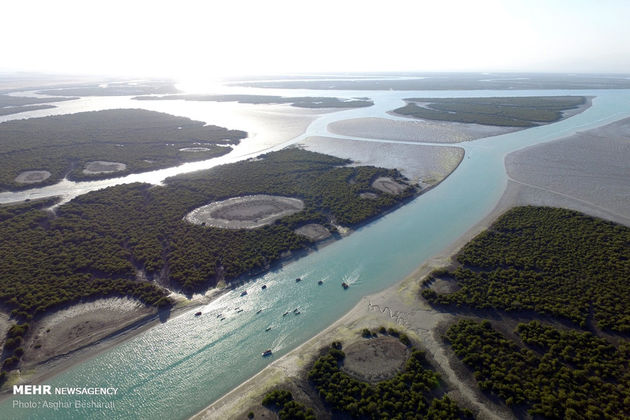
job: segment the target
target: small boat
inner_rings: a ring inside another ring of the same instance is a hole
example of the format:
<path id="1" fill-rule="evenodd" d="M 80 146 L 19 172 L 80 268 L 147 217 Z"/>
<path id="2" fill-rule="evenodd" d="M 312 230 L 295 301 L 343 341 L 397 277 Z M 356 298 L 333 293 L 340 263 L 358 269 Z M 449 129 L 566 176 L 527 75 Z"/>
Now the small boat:
<path id="1" fill-rule="evenodd" d="M 295 311 L 294 314 L 297 315 L 301 314 L 301 312 L 299 311 Z"/>
<path id="2" fill-rule="evenodd" d="M 323 285 L 323 281 L 321 280 L 319 280 L 318 283 L 318 285 Z"/>
<path id="3" fill-rule="evenodd" d="M 243 312 L 243 309 L 240 309 L 236 312 L 239 313 Z"/>
<path id="4" fill-rule="evenodd" d="M 198 316 L 202 315 L 202 313 L 200 310 L 198 313 L 197 311 L 194 315 L 194 316 Z"/>
<path id="5" fill-rule="evenodd" d="M 257 311 L 256 314 L 258 314 L 263 310 L 261 309 Z"/>
<path id="6" fill-rule="evenodd" d="M 283 316 L 283 317 L 287 315 L 288 315 L 288 311 L 284 313 Z"/>
<path id="7" fill-rule="evenodd" d="M 219 320 L 221 321 L 225 320 L 225 317 L 223 317 Z"/>
<path id="8" fill-rule="evenodd" d="M 268 287 L 266 285 L 262 285 L 262 290 L 264 290 Z"/>
<path id="9" fill-rule="evenodd" d="M 218 314 L 217 317 L 217 318 L 221 318 L 222 316 L 222 314 Z"/>
<path id="10" fill-rule="evenodd" d="M 270 349 L 268 349 L 266 350 L 262 353 L 263 358 L 264 357 L 271 356 L 272 354 L 272 350 Z"/>
<path id="11" fill-rule="evenodd" d="M 301 277 L 300 279 L 299 277 L 295 279 L 296 283 L 301 281 Z"/>
<path id="12" fill-rule="evenodd" d="M 349 286 L 346 282 L 342 282 L 342 286 L 344 289 L 348 289 L 349 287 Z"/>
<path id="13" fill-rule="evenodd" d="M 296 308 L 292 311 L 295 313 L 298 312 L 298 308 Z"/>
<path id="14" fill-rule="evenodd" d="M 247 295 L 247 291 L 243 291 L 240 295 L 240 296 L 244 296 Z"/>
<path id="15" fill-rule="evenodd" d="M 264 330 L 266 331 L 270 331 L 271 329 L 271 327 L 268 327 Z"/>

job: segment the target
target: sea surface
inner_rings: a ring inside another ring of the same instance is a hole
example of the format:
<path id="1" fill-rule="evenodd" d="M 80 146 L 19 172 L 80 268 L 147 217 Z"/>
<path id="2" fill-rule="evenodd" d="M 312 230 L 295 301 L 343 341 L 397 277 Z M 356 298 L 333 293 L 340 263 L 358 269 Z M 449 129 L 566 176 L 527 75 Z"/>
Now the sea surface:
<path id="1" fill-rule="evenodd" d="M 263 369 L 267 365 L 317 334 L 349 311 L 362 297 L 382 290 L 400 281 L 426 260 L 442 251 L 488 214 L 497 203 L 507 183 L 504 165 L 505 155 L 518 149 L 564 137 L 630 116 L 630 91 L 617 90 L 573 91 L 541 91 L 503 91 L 359 92 L 377 102 L 373 107 L 326 114 L 314 121 L 303 135 L 272 147 L 281 148 L 313 135 L 334 136 L 325 129 L 329 122 L 347 118 L 370 117 L 396 118 L 385 113 L 403 104 L 402 98 L 422 96 L 490 96 L 585 95 L 595 96 L 592 107 L 573 117 L 553 124 L 461 144 L 466 154 L 460 166 L 441 184 L 397 210 L 357 230 L 347 237 L 264 275 L 224 295 L 207 305 L 179 315 L 46 381 L 54 387 L 118 387 L 116 396 L 11 396 L 0 403 L 0 417 L 15 419 L 185 419 L 199 411 Z M 186 111 L 191 103 L 167 103 L 168 112 L 222 125 L 219 121 L 199 116 L 204 103 L 190 105 L 196 112 Z M 43 408 L 43 401 L 74 403 L 75 400 L 114 403 L 115 408 Z M 116 183 L 143 180 L 158 183 L 163 178 L 187 170 L 179 168 L 120 178 Z M 261 153 L 254 147 L 248 149 L 246 139 L 240 152 L 194 165 L 207 167 Z M 264 90 L 268 94 L 353 97 L 357 92 L 279 91 Z M 66 182 L 58 191 L 70 197 L 97 187 Z M 129 107 L 127 98 L 107 99 L 100 104 Z M 132 101 L 132 106 L 153 109 L 165 106 L 157 103 Z M 37 408 L 13 408 L 15 401 L 34 402 Z M 3 194 L 1 200 L 14 201 L 20 197 Z M 263 359 L 260 354 L 268 348 L 274 355 Z M 346 291 L 341 288 L 342 281 L 351 285 Z M 203 315 L 193 316 L 200 309 Z"/>

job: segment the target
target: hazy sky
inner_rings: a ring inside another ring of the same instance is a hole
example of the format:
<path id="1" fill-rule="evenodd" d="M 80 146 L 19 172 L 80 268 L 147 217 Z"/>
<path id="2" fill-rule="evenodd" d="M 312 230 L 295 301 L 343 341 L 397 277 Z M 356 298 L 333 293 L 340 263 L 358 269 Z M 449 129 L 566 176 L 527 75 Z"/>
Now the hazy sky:
<path id="1" fill-rule="evenodd" d="M 378 71 L 497 71 L 630 72 L 630 1 L 622 0 L 423 1 L 269 0 L 190 1 L 130 0 L 21 0 L 2 4 L 0 70 L 7 70 L 196 78 L 224 75 L 278 72 Z"/>

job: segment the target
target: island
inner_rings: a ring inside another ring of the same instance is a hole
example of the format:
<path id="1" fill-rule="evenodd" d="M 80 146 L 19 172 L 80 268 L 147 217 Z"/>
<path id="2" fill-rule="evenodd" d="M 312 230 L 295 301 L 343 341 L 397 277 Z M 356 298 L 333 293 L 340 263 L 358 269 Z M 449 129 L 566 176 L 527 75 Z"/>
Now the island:
<path id="1" fill-rule="evenodd" d="M 10 115 L 19 113 L 45 109 L 55 108 L 55 106 L 49 103 L 54 102 L 73 100 L 78 98 L 68 97 L 46 98 L 40 98 L 17 96 L 0 94 L 0 116 Z"/>
<path id="2" fill-rule="evenodd" d="M 0 146 L 0 188 L 15 190 L 56 183 L 65 177 L 71 180 L 94 180 L 169 167 L 186 162 L 204 160 L 223 155 L 231 151 L 231 147 L 247 136 L 243 131 L 227 129 L 184 118 L 162 113 L 137 109 L 115 109 L 10 121 L 0 124 L 0 136 L 4 139 Z"/>
<path id="3" fill-rule="evenodd" d="M 112 326 L 95 323 L 83 325 L 87 313 L 96 318 L 110 310 L 112 303 L 94 305 L 104 299 L 133 298 L 116 317 L 116 323 L 135 322 L 168 310 L 174 302 L 168 295 L 173 291 L 186 295 L 243 280 L 267 270 L 301 251 L 316 249 L 317 242 L 327 237 L 340 238 L 338 231 L 348 232 L 412 199 L 421 192 L 396 170 L 367 166 L 349 166 L 349 160 L 292 148 L 244 161 L 167 179 L 163 187 L 139 183 L 117 186 L 84 194 L 50 212 L 45 210 L 55 203 L 55 199 L 0 206 L 0 233 L 4 239 L 0 248 L 0 303 L 9 310 L 13 322 L 5 321 L 3 377 L 16 368 L 33 367 L 72 349 L 60 343 L 86 344 L 76 339 Z M 147 305 L 157 310 L 147 312 L 141 308 Z M 65 316 L 55 315 L 61 311 L 68 311 Z"/>
<path id="4" fill-rule="evenodd" d="M 408 105 L 394 110 L 394 114 L 424 119 L 506 127 L 531 127 L 557 121 L 566 116 L 563 112 L 579 108 L 586 103 L 586 98 L 579 96 L 543 96 L 539 97 L 505 97 L 461 98 L 411 98 L 405 99 Z"/>

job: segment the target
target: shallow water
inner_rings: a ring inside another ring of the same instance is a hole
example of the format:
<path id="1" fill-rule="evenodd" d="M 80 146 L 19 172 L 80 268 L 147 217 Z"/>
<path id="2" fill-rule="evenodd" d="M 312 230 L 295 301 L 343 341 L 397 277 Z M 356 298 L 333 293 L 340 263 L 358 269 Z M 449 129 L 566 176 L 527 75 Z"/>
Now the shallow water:
<path id="1" fill-rule="evenodd" d="M 383 289 L 401 280 L 425 260 L 438 253 L 467 231 L 494 207 L 507 184 L 503 160 L 510 151 L 569 135 L 576 131 L 595 127 L 630 115 L 630 92 L 625 91 L 569 92 L 597 96 L 590 109 L 572 118 L 553 124 L 464 144 L 466 155 L 457 170 L 436 188 L 424 194 L 405 206 L 358 230 L 351 235 L 228 293 L 201 309 L 203 315 L 195 317 L 196 308 L 164 323 L 47 381 L 53 386 L 111 386 L 119 388 L 116 397 L 63 397 L 55 394 L 47 398 L 34 396 L 10 397 L 0 405 L 0 411 L 10 418 L 33 418 L 62 419 L 77 418 L 114 419 L 187 418 L 261 370 L 274 359 L 287 353 L 331 324 L 355 305 L 361 297 Z M 326 126 L 333 119 L 382 114 L 400 103 L 402 98 L 427 93 L 409 92 L 360 92 L 377 100 L 376 107 L 328 114 L 315 121 L 304 135 L 288 144 L 314 134 L 327 135 Z M 12 409 L 13 401 L 72 401 L 77 400 L 115 402 L 115 409 Z M 514 95 L 521 92 L 431 92 L 431 96 Z M 566 91 L 526 91 L 526 95 L 568 94 Z M 272 358 L 262 358 L 260 353 L 266 349 L 273 349 Z M 345 292 L 340 285 L 344 281 L 351 286 Z M 295 316 L 294 308 L 302 312 Z M 325 282 L 318 287 L 317 280 Z"/>

